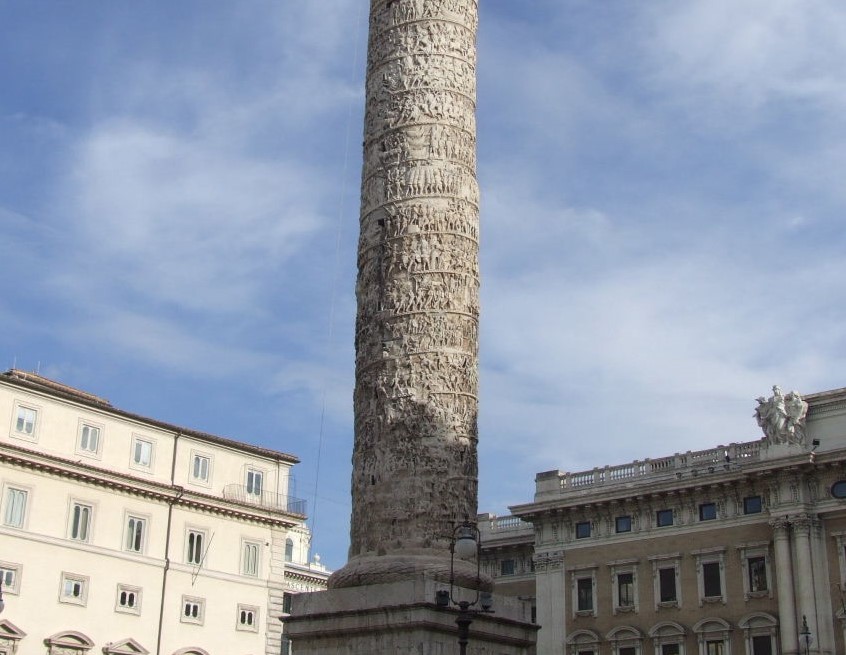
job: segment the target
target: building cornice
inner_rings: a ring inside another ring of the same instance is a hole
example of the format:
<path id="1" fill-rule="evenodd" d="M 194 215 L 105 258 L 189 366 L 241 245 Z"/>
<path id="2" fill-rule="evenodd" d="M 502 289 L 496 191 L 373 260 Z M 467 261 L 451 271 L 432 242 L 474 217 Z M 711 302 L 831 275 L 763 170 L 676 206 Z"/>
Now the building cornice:
<path id="1" fill-rule="evenodd" d="M 0 461 L 11 465 L 129 494 L 193 509 L 253 522 L 288 528 L 298 524 L 306 517 L 298 514 L 268 511 L 235 501 L 205 494 L 179 486 L 144 479 L 121 472 L 103 469 L 87 464 L 25 448 L 14 444 L 0 443 Z"/>

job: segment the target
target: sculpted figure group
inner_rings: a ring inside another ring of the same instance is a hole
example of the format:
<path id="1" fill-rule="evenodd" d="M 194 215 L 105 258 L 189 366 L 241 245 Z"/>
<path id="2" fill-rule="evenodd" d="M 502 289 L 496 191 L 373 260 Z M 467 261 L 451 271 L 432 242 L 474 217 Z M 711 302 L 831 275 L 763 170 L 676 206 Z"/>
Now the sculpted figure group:
<path id="1" fill-rule="evenodd" d="M 805 421 L 808 405 L 797 392 L 791 391 L 785 396 L 779 386 L 772 386 L 773 394 L 768 400 L 761 396 L 757 400 L 758 405 L 755 411 L 757 421 L 769 442 L 774 444 L 785 443 L 792 443 L 805 445 Z"/>

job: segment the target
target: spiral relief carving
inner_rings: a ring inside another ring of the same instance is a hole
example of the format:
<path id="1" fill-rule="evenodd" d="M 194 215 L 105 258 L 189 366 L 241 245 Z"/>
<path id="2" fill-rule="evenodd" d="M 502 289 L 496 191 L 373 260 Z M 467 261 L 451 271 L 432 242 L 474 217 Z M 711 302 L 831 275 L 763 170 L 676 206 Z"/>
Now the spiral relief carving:
<path id="1" fill-rule="evenodd" d="M 332 587 L 366 582 L 371 559 L 387 556 L 446 557 L 454 524 L 475 516 L 477 492 L 477 434 L 479 275 L 478 263 L 479 193 L 476 177 L 475 105 L 477 0 L 371 0 L 357 286 L 355 432 L 350 563 L 333 577 Z M 401 569 L 416 570 L 416 566 L 394 565 Z"/>

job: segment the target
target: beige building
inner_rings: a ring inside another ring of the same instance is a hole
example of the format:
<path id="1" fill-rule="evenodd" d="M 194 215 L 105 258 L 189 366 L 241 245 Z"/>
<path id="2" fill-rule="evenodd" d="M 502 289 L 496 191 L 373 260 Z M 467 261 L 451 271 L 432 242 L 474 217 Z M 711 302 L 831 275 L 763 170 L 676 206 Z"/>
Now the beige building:
<path id="1" fill-rule="evenodd" d="M 308 562 L 309 535 L 305 523 L 305 502 L 289 496 L 292 466 L 299 461 L 295 456 L 179 427 L 118 410 L 106 400 L 31 373 L 12 370 L 0 375 L 0 568 L 6 609 L 0 617 L 0 655 L 73 654 L 241 655 L 278 654 L 281 648 L 281 618 L 292 593 L 324 588 L 328 572 L 317 561 Z"/>
<path id="2" fill-rule="evenodd" d="M 534 502 L 511 507 L 513 517 L 487 519 L 484 550 L 487 570 L 496 577 L 498 591 L 535 596 L 539 625 L 538 654 L 551 655 L 710 655 L 832 654 L 846 652 L 846 503 L 835 496 L 846 496 L 846 388 L 802 397 L 775 389 L 771 399 L 759 399 L 759 423 L 767 436 L 760 440 L 573 473 L 551 471 L 538 474 Z M 533 552 L 534 590 L 526 589 L 526 557 Z M 518 518 L 534 524 L 533 535 L 514 520 Z"/>

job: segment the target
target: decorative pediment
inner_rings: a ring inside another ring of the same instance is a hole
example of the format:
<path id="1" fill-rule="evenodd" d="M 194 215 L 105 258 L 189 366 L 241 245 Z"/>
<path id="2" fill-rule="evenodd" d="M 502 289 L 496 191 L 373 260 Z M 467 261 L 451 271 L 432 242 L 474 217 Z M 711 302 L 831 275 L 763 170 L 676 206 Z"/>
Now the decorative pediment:
<path id="1" fill-rule="evenodd" d="M 649 631 L 649 635 L 652 639 L 663 637 L 673 637 L 683 635 L 685 634 L 685 628 L 676 622 L 668 621 L 664 621 L 654 625 Z"/>
<path id="2" fill-rule="evenodd" d="M 0 640 L 7 641 L 17 641 L 26 636 L 26 633 L 13 624 L 11 621 L 5 619 L 0 621 Z"/>
<path id="3" fill-rule="evenodd" d="M 131 638 L 127 638 L 118 642 L 111 643 L 104 647 L 103 646 L 102 652 L 106 655 L 148 655 L 149 651 L 142 646 L 135 640 Z"/>
<path id="4" fill-rule="evenodd" d="M 76 631 L 63 631 L 44 639 L 44 643 L 48 648 L 48 655 L 81 655 L 85 653 L 94 646 L 94 642 L 83 633 Z"/>
<path id="5" fill-rule="evenodd" d="M 209 653 L 202 648 L 194 647 L 189 647 L 180 649 L 174 652 L 173 655 L 209 655 Z"/>

